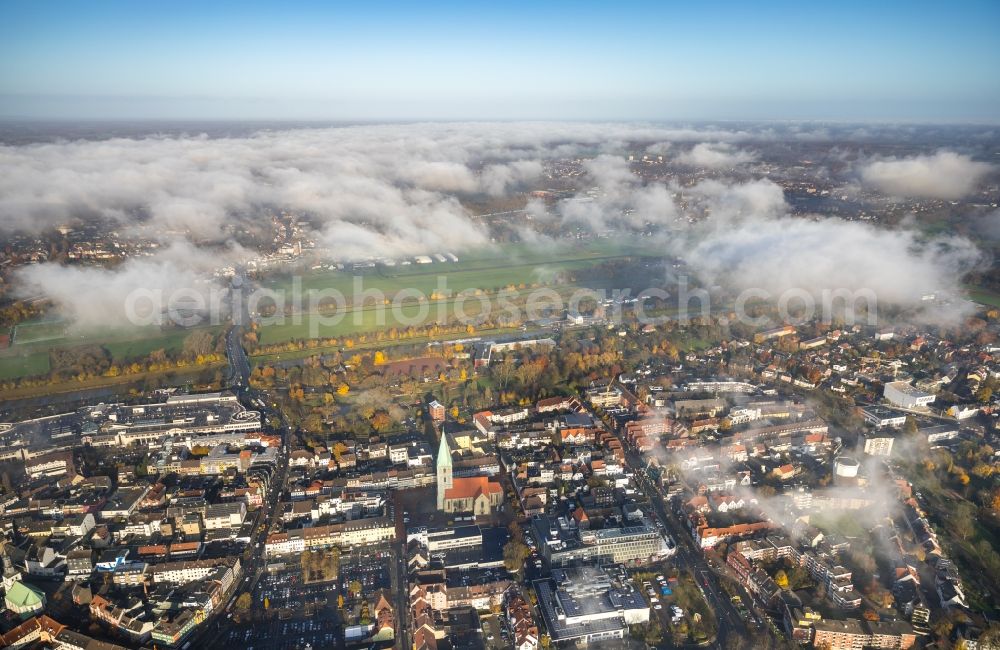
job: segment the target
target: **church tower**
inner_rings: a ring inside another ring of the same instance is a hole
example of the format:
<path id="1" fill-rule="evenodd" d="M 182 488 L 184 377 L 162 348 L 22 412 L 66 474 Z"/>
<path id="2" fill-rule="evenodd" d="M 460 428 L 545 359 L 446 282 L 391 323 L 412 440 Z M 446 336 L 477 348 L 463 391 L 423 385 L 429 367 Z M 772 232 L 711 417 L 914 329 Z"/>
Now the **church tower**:
<path id="1" fill-rule="evenodd" d="M 446 434 L 442 432 L 440 445 L 436 463 L 437 473 L 437 507 L 439 511 L 444 510 L 445 494 L 446 490 L 453 486 L 452 465 L 452 461 L 451 452 L 447 440 Z"/>

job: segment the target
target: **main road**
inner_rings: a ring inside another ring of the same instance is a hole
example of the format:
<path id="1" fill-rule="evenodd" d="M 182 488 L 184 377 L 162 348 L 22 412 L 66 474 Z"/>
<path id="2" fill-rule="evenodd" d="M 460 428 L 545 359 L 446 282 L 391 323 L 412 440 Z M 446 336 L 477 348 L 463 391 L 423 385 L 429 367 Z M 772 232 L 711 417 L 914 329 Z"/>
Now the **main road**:
<path id="1" fill-rule="evenodd" d="M 252 320 L 248 308 L 248 302 L 245 297 L 246 279 L 243 271 L 239 270 L 231 283 L 230 304 L 233 324 L 226 334 L 226 352 L 230 367 L 230 377 L 233 388 L 239 391 L 249 386 L 249 379 L 251 370 L 249 360 L 245 351 L 242 346 L 242 339 L 244 328 Z"/>
<path id="2" fill-rule="evenodd" d="M 717 637 L 713 647 L 722 648 L 729 635 L 746 638 L 748 631 L 736 608 L 726 594 L 719 586 L 715 572 L 708 563 L 701 549 L 697 548 L 691 535 L 682 525 L 669 507 L 660 489 L 648 477 L 645 470 L 646 463 L 639 454 L 629 449 L 626 453 L 626 462 L 632 470 L 644 492 L 648 495 L 658 518 L 664 523 L 675 542 L 677 549 L 672 561 L 679 568 L 688 568 L 694 576 L 699 588 L 716 614 L 717 626 Z"/>
<path id="3" fill-rule="evenodd" d="M 242 346 L 243 327 L 239 325 L 233 325 L 226 334 L 226 351 L 230 368 L 231 386 L 238 391 L 249 386 L 249 379 L 251 370 L 249 360 Z"/>
<path id="4" fill-rule="evenodd" d="M 288 456 L 286 452 L 286 437 L 289 430 L 280 411 L 275 411 L 280 423 L 279 432 L 283 444 L 278 451 L 277 465 L 269 483 L 268 491 L 249 545 L 244 554 L 243 576 L 239 584 L 234 587 L 226 600 L 213 613 L 214 620 L 196 629 L 188 641 L 192 647 L 217 647 L 228 626 L 223 625 L 222 612 L 229 612 L 236 597 L 243 592 L 253 593 L 255 587 L 266 566 L 265 544 L 267 536 L 276 518 L 278 506 L 288 473 Z M 250 321 L 242 295 L 243 281 L 233 283 L 233 325 L 226 334 L 226 351 L 231 370 L 230 386 L 253 410 L 255 402 L 266 405 L 270 403 L 267 395 L 249 387 L 250 367 L 249 360 L 242 345 L 243 324 Z M 261 412 L 261 427 L 265 426 L 266 412 Z M 243 278 L 242 273 L 236 277 Z"/>
<path id="5" fill-rule="evenodd" d="M 288 473 L 288 457 L 284 450 L 284 445 L 279 451 L 278 462 L 269 485 L 268 491 L 257 522 L 257 527 L 251 535 L 251 540 L 243 558 L 243 576 L 224 602 L 213 612 L 214 620 L 198 628 L 190 638 L 191 647 L 219 647 L 224 633 L 228 631 L 222 616 L 223 612 L 229 612 L 235 598 L 242 592 L 253 593 L 255 587 L 266 566 L 265 544 L 267 536 L 277 515 L 278 506 Z M 251 608 L 258 607 L 259 603 L 252 603 Z"/>

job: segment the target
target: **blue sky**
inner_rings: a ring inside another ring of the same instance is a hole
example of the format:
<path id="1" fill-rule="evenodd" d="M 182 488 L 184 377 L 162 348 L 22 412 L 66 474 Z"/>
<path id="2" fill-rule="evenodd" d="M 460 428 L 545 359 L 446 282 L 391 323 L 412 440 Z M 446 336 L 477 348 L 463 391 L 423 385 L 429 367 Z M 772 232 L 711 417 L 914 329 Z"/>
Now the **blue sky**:
<path id="1" fill-rule="evenodd" d="M 331 3 L 195 2 L 44 2 L 0 1 L 0 117 L 231 119 L 781 119 L 1000 122 L 1000 2 L 774 2 L 762 7 L 752 2 L 495 2 Z"/>

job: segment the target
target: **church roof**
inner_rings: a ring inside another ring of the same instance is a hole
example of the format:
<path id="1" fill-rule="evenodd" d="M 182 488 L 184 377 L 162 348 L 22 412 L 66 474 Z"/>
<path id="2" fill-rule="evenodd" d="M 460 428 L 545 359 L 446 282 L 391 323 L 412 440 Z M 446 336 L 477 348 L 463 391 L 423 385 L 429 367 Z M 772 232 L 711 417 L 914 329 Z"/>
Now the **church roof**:
<path id="1" fill-rule="evenodd" d="M 445 499 L 461 499 L 473 497 L 477 497 L 480 493 L 485 494 L 502 493 L 502 488 L 499 483 L 490 481 L 489 477 L 483 476 L 475 477 L 463 477 L 453 479 L 453 486 L 445 491 Z"/>
<path id="2" fill-rule="evenodd" d="M 6 600 L 13 605 L 17 607 L 39 607 L 44 605 L 43 600 L 44 597 L 41 592 L 17 580 L 7 591 L 6 596 Z"/>

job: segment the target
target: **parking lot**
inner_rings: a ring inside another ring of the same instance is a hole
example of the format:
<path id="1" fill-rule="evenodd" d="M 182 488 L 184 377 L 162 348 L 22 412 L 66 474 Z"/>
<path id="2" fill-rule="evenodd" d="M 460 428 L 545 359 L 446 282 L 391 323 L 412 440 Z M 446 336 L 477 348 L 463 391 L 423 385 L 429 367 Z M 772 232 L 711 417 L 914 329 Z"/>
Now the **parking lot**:
<path id="1" fill-rule="evenodd" d="M 288 572 L 266 575 L 259 581 L 255 598 L 257 605 L 262 607 L 266 598 L 268 602 L 269 610 L 289 610 L 296 611 L 307 606 L 320 608 L 329 604 L 335 604 L 338 590 L 335 582 L 304 584 L 298 571 L 290 573 Z"/>
<path id="2" fill-rule="evenodd" d="M 304 585 L 298 570 L 288 570 L 262 575 L 253 594 L 254 609 L 259 615 L 255 621 L 233 627 L 225 638 L 227 643 L 237 645 L 246 650 L 317 650 L 321 648 L 341 647 L 343 636 L 341 618 L 337 606 L 338 585 L 334 582 Z"/>
<path id="3" fill-rule="evenodd" d="M 337 597 L 344 596 L 345 611 L 351 611 L 354 604 L 362 598 L 369 598 L 379 590 L 392 588 L 392 571 L 394 556 L 387 548 L 369 548 L 342 552 L 340 570 L 337 580 L 320 583 L 304 584 L 299 567 L 291 562 L 285 570 L 264 574 L 257 583 L 253 596 L 253 609 L 257 614 L 254 620 L 232 627 L 223 637 L 227 643 L 237 645 L 245 650 L 318 650 L 322 648 L 343 647 L 343 623 Z M 350 590 L 353 583 L 362 590 L 357 598 Z"/>
<path id="4" fill-rule="evenodd" d="M 342 633 L 339 623 L 331 617 L 317 619 L 280 621 L 276 619 L 248 626 L 237 627 L 230 631 L 226 641 L 231 647 L 240 647 L 246 650 L 264 649 L 269 650 L 317 650 L 324 648 L 340 647 L 343 643 Z"/>
<path id="5" fill-rule="evenodd" d="M 370 594 L 380 589 L 391 589 L 392 585 L 391 569 L 394 555 L 387 550 L 375 548 L 369 549 L 357 549 L 341 555 L 341 570 L 338 578 L 339 586 L 346 598 L 350 584 L 355 581 L 362 586 L 362 595 Z"/>

